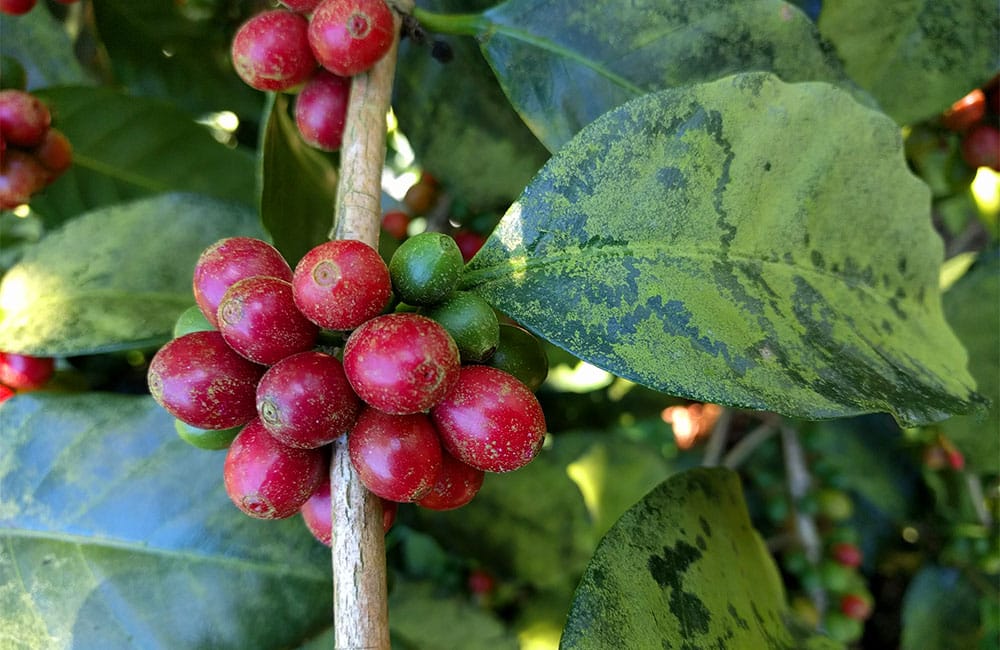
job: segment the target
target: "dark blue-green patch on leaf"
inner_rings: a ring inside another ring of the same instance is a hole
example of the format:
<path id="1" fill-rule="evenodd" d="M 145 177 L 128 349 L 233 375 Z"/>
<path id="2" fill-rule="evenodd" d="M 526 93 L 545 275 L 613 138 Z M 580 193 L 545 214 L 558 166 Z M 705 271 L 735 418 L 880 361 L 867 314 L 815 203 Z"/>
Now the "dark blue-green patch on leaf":
<path id="1" fill-rule="evenodd" d="M 943 250 L 929 218 L 929 189 L 906 169 L 898 128 L 887 116 L 862 106 L 836 87 L 825 83 L 786 84 L 763 72 L 646 95 L 606 114 L 579 133 L 537 175 L 466 270 L 466 285 L 521 323 L 580 358 L 649 387 L 690 398 L 811 418 L 826 418 L 886 410 L 903 423 L 929 422 L 972 409 L 978 400 L 962 348 L 943 319 L 937 283 Z"/>

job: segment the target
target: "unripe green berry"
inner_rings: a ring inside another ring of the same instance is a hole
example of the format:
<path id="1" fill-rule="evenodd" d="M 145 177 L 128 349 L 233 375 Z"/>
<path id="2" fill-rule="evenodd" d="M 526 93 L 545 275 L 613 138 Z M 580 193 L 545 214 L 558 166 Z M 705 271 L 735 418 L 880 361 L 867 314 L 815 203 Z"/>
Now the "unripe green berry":
<path id="1" fill-rule="evenodd" d="M 179 317 L 174 325 L 173 334 L 173 338 L 178 338 L 186 334 L 199 331 L 209 331 L 215 329 L 205 316 L 198 306 L 194 305 L 185 310 Z"/>
<path id="2" fill-rule="evenodd" d="M 854 505 L 850 496 L 842 490 L 828 488 L 818 491 L 817 498 L 819 509 L 819 513 L 833 521 L 842 521 L 850 518 L 853 514 Z"/>
<path id="3" fill-rule="evenodd" d="M 175 429 L 179 437 L 188 443 L 200 449 L 213 450 L 227 449 L 242 427 L 236 427 L 218 430 L 210 430 L 198 428 L 187 424 L 180 420 L 175 419 Z"/>
<path id="4" fill-rule="evenodd" d="M 499 344 L 500 328 L 496 315 L 491 306 L 482 298 L 470 292 L 456 291 L 446 301 L 425 309 L 421 312 L 444 327 L 455 341 L 459 349 L 462 362 L 483 362 L 493 354 Z"/>
<path id="5" fill-rule="evenodd" d="M 389 264 L 389 269 L 393 287 L 401 301 L 415 305 L 432 305 L 443 301 L 456 289 L 464 267 L 464 263 L 460 250 L 452 238 L 441 233 L 425 232 L 409 238 L 395 251 Z"/>
<path id="6" fill-rule="evenodd" d="M 863 626 L 862 622 L 848 617 L 839 612 L 833 611 L 827 613 L 823 626 L 830 637 L 836 641 L 843 643 L 850 643 L 860 638 L 863 632 Z"/>
<path id="7" fill-rule="evenodd" d="M 487 365 L 503 370 L 513 375 L 533 391 L 537 391 L 547 377 L 548 371 L 548 358 L 540 341 L 527 331 L 517 326 L 502 324 L 499 327 L 499 343 L 496 350 L 487 362 Z"/>

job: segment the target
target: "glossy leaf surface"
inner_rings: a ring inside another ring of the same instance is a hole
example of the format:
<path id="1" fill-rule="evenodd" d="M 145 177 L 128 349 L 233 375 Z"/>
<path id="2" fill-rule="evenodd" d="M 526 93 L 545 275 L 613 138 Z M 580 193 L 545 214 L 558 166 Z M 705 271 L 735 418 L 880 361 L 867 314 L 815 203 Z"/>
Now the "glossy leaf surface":
<path id="1" fill-rule="evenodd" d="M 903 423 L 927 422 L 970 410 L 977 399 L 962 347 L 944 321 L 937 285 L 943 247 L 929 220 L 929 191 L 905 166 L 898 129 L 888 117 L 857 104 L 847 93 L 825 83 L 784 84 L 771 75 L 754 73 L 647 95 L 603 116 L 582 131 L 541 170 L 466 270 L 465 284 L 519 322 L 588 362 L 650 387 L 694 399 L 811 418 L 824 418 L 887 410 Z"/>

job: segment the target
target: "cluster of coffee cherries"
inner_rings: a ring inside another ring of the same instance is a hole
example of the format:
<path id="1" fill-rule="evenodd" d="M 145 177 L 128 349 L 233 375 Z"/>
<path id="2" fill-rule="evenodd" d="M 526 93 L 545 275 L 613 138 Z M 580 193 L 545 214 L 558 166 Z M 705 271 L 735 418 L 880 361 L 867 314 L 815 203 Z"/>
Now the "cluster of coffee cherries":
<path id="1" fill-rule="evenodd" d="M 31 11 L 37 3 L 37 0 L 0 0 L 0 13 L 11 15 L 22 15 Z M 56 0 L 60 4 L 67 5 L 74 4 L 80 0 Z"/>
<path id="2" fill-rule="evenodd" d="M 284 0 L 282 8 L 262 12 L 252 17 L 237 30 L 231 46 L 231 57 L 236 72 L 245 83 L 258 90 L 281 92 L 298 92 L 294 109 L 295 122 L 304 141 L 315 148 L 330 151 L 339 150 L 342 140 L 351 77 L 369 69 L 383 57 L 391 46 L 394 35 L 394 21 L 392 12 L 383 0 Z"/>
<path id="3" fill-rule="evenodd" d="M 32 196 L 53 182 L 72 164 L 72 147 L 64 134 L 51 126 L 52 117 L 48 107 L 34 95 L 21 89 L 8 88 L 0 91 L 0 210 L 8 210 L 28 202 Z"/>
<path id="4" fill-rule="evenodd" d="M 974 89 L 956 102 L 941 115 L 941 123 L 947 129 L 960 135 L 960 150 L 962 158 L 970 168 L 987 167 L 1000 172 L 1000 111 L 1000 74 L 982 88 Z"/>
<path id="5" fill-rule="evenodd" d="M 174 338 L 159 350 L 149 364 L 148 381 L 151 394 L 175 418 L 179 436 L 200 448 L 228 449 L 224 470 L 225 487 L 233 502 L 246 514 L 263 519 L 286 518 L 300 511 L 317 539 L 330 544 L 330 493 L 326 477 L 332 443 L 346 434 L 349 457 L 365 487 L 383 499 L 389 526 L 397 503 L 408 502 L 443 511 L 467 504 L 479 490 L 486 472 L 508 472 L 526 465 L 539 451 L 547 427 L 535 393 L 547 374 L 547 360 L 539 341 L 520 327 L 500 323 L 491 306 L 475 294 L 457 289 L 465 268 L 455 240 L 441 233 L 421 233 L 402 243 L 387 265 L 374 249 L 358 240 L 331 240 L 312 249 L 292 269 L 275 248 L 260 239 L 237 237 L 220 240 L 202 253 L 194 269 L 193 287 L 196 306 L 180 316 Z"/>

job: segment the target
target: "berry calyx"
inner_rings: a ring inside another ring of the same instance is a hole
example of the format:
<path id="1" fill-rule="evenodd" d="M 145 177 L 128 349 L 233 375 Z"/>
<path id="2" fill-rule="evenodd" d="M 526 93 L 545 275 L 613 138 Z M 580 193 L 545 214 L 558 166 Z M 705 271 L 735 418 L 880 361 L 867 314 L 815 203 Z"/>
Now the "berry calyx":
<path id="1" fill-rule="evenodd" d="M 42 387 L 49 381 L 54 373 L 55 361 L 52 357 L 40 357 L 4 352 L 0 352 L 0 383 L 14 390 L 34 390 Z"/>
<path id="2" fill-rule="evenodd" d="M 275 9 L 257 14 L 244 23 L 236 32 L 231 47 L 231 57 L 236 72 L 243 81 L 255 89 L 267 91 L 286 91 L 305 82 L 316 67 L 316 61 L 309 46 L 307 34 L 309 23 L 305 17 L 297 13 L 280 9 Z"/>
<path id="3" fill-rule="evenodd" d="M 268 243 L 261 240 L 247 237 L 233 237 L 220 240 L 203 251 L 195 265 L 192 282 L 195 300 L 212 327 L 218 327 L 217 310 L 227 290 L 238 281 L 252 276 L 269 276 L 288 281 L 292 281 L 292 270 L 278 250 Z"/>
<path id="4" fill-rule="evenodd" d="M 393 287 L 402 302 L 414 305 L 430 305 L 441 302 L 456 289 L 465 265 L 455 240 L 444 234 L 432 232 L 424 232 L 409 238 L 394 252 L 389 264 L 389 270 Z"/>
<path id="5" fill-rule="evenodd" d="M 465 291 L 457 291 L 444 301 L 420 312 L 443 326 L 456 342 L 463 363 L 474 362 L 482 362 L 488 359 L 498 347 L 500 334 L 499 323 L 493 308 L 481 296 Z"/>
<path id="6" fill-rule="evenodd" d="M 484 472 L 463 463 L 446 452 L 442 452 L 441 468 L 434 484 L 430 491 L 417 501 L 417 505 L 428 509 L 441 511 L 454 509 L 464 506 L 472 500 L 481 488 L 484 478 Z"/>
<path id="7" fill-rule="evenodd" d="M 255 276 L 238 281 L 228 289 L 218 309 L 219 330 L 227 343 L 238 353 L 253 362 L 265 365 L 272 365 L 293 354 L 311 349 L 318 337 L 318 327 L 301 314 L 295 305 L 291 284 L 284 280 L 266 276 Z"/>
<path id="8" fill-rule="evenodd" d="M 335 151 L 340 149 L 346 120 L 348 99 L 350 90 L 350 80 L 322 70 L 318 70 L 307 82 L 295 100 L 294 118 L 301 137 L 310 146 L 326 151 Z"/>
<path id="9" fill-rule="evenodd" d="M 345 77 L 350 77 L 369 69 L 387 53 L 392 44 L 394 33 L 394 23 L 391 11 L 383 0 L 324 0 L 315 9 L 309 22 L 308 39 L 315 57 L 323 67 L 335 74 Z"/>
<path id="10" fill-rule="evenodd" d="M 356 240 L 334 240 L 322 244 L 309 251 L 296 266 L 292 282 L 294 300 L 300 311 L 310 320 L 321 327 L 334 330 L 351 330 L 381 313 L 391 300 L 392 292 L 388 268 L 376 250 L 364 243 Z"/>
<path id="11" fill-rule="evenodd" d="M 431 415 L 446 450 L 459 460 L 475 468 L 491 472 L 504 472 L 516 470 L 531 461 L 541 448 L 546 429 L 545 419 L 540 405 L 532 392 L 512 375 L 488 366 L 468 366 L 462 368 L 459 379 L 454 389 L 439 403 L 431 409 Z"/>
<path id="12" fill-rule="evenodd" d="M 459 377 L 460 365 L 459 351 L 454 341 L 441 325 L 421 315 L 410 313 L 395 313 L 377 317 L 367 322 L 352 332 L 344 347 L 344 368 L 351 385 L 360 398 L 373 407 L 389 414 L 405 414 L 423 412 L 436 404 L 449 392 Z"/>
<path id="13" fill-rule="evenodd" d="M 7 144 L 20 147 L 31 148 L 38 146 L 50 127 L 51 117 L 49 110 L 41 100 L 28 92 L 12 89 L 0 91 L 0 129 Z"/>
<path id="14" fill-rule="evenodd" d="M 302 448 L 315 448 L 331 443 L 351 428 L 361 408 L 361 403 L 350 387 L 340 361 L 334 357 L 321 352 L 307 351 L 283 359 L 268 370 L 258 384 L 256 395 L 257 412 L 265 428 L 278 440 L 288 446 Z"/>
<path id="15" fill-rule="evenodd" d="M 385 499 L 398 502 L 413 502 L 424 496 L 434 487 L 442 462 L 442 453 L 438 437 L 430 418 L 423 414 L 391 415 L 370 408 L 363 410 L 348 437 L 348 449 L 352 463 L 362 483 L 373 493 Z"/>

